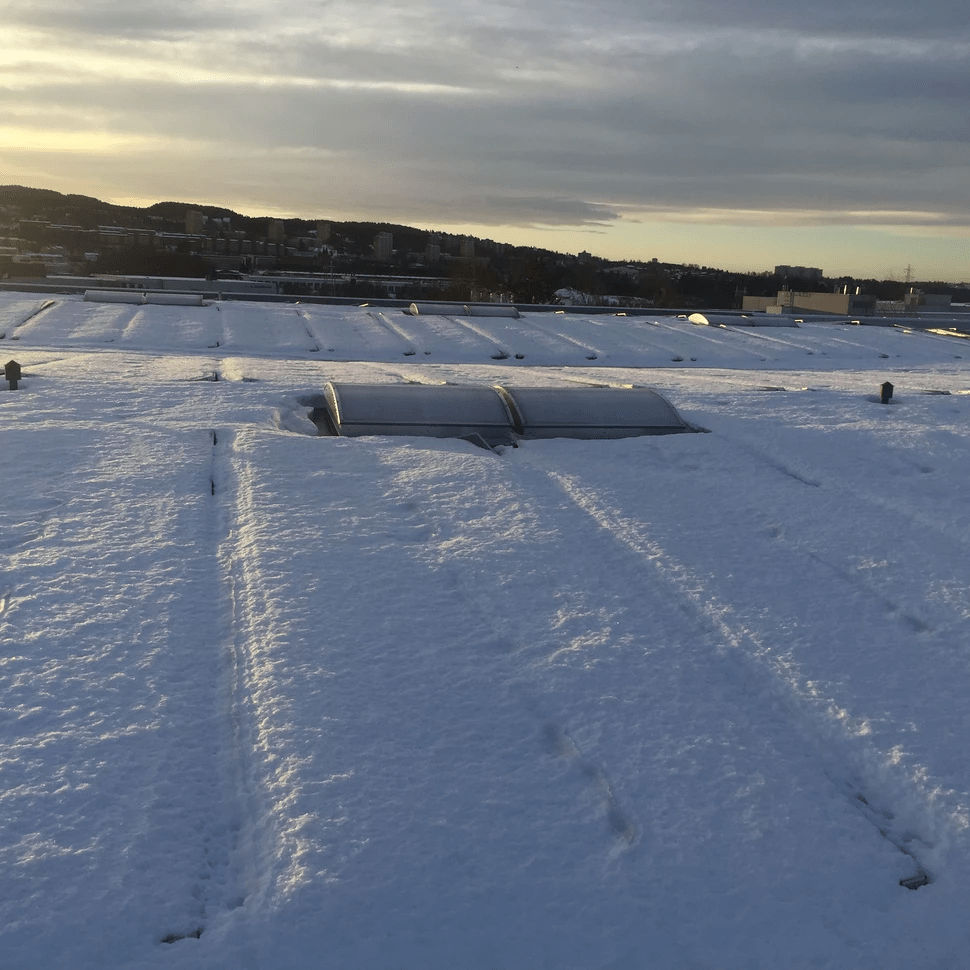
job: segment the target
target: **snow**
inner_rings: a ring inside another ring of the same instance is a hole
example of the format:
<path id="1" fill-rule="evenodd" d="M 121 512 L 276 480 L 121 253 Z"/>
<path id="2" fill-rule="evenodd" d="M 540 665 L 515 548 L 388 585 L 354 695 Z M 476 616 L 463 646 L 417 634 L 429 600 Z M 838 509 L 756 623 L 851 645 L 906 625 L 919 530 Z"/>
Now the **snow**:
<path id="1" fill-rule="evenodd" d="M 811 322 L 793 330 L 703 327 L 670 318 L 528 314 L 519 319 L 418 316 L 377 308 L 217 303 L 203 307 L 134 306 L 0 293 L 0 356 L 23 364 L 19 391 L 0 390 L 0 854 L 0 962 L 4 968 L 557 968 L 970 968 L 970 565 L 969 345 L 958 337 Z M 703 433 L 606 441 L 536 440 L 492 454 L 463 441 L 403 437 L 315 438 L 305 402 L 329 380 L 563 386 L 576 382 L 656 387 Z M 899 881 L 925 872 L 931 881 L 912 892 Z M 877 403 L 882 381 L 896 385 L 892 405 Z"/>

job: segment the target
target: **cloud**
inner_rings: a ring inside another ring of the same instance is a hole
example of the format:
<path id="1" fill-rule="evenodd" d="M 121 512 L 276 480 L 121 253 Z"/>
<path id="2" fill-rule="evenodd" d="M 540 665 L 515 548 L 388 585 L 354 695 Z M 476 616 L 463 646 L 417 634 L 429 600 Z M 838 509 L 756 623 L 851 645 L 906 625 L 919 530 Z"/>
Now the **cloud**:
<path id="1" fill-rule="evenodd" d="M 480 199 L 465 199 L 465 208 L 473 208 L 480 214 L 479 221 L 489 224 L 531 226 L 580 226 L 590 228 L 603 226 L 618 219 L 621 215 L 615 209 L 602 204 L 567 198 L 491 196 Z"/>
<path id="2" fill-rule="evenodd" d="M 175 38 L 210 33 L 224 33 L 230 25 L 236 30 L 257 25 L 262 18 L 254 6 L 247 9 L 245 3 L 217 3 L 210 0 L 198 0 L 141 5 L 111 0 L 35 0 L 20 2 L 5 3 L 5 17 L 8 30 L 19 28 L 40 31 L 53 38 L 62 38 L 68 42 L 79 39 L 99 46 L 127 42 L 134 38 Z"/>
<path id="3" fill-rule="evenodd" d="M 803 35 L 818 34 L 872 38 L 880 36 L 911 37 L 951 36 L 954 32 L 963 33 L 967 30 L 966 5 L 960 0 L 930 0 L 919 9 L 885 0 L 855 0 L 850 4 L 837 0 L 811 0 L 804 2 L 789 0 L 733 0 L 729 4 L 718 0 L 656 0 L 644 3 L 639 0 L 600 0 L 596 11 L 602 11 L 608 21 L 637 24 L 647 18 L 665 26 L 709 29 L 736 28 L 755 34 L 770 28 Z"/>

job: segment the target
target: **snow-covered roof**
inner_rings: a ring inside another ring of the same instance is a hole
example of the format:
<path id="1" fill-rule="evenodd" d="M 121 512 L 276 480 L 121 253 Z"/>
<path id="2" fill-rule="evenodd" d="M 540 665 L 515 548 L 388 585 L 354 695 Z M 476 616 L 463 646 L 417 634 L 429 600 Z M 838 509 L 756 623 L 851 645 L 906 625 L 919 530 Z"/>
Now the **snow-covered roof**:
<path id="1" fill-rule="evenodd" d="M 702 326 L 670 318 L 525 313 L 518 319 L 286 304 L 133 305 L 0 293 L 0 356 L 23 365 L 19 390 L 0 389 L 0 634 L 1 964 L 6 968 L 351 968 L 846 967 L 962 966 L 970 890 L 970 689 L 970 507 L 963 498 L 970 469 L 970 343 L 949 335 L 806 321 L 789 330 Z M 310 414 L 327 384 L 400 387 L 410 383 L 477 387 L 657 389 L 701 434 L 602 440 L 527 440 L 493 453 L 456 438 L 319 436 Z M 878 403 L 883 381 L 896 386 L 891 405 Z"/>

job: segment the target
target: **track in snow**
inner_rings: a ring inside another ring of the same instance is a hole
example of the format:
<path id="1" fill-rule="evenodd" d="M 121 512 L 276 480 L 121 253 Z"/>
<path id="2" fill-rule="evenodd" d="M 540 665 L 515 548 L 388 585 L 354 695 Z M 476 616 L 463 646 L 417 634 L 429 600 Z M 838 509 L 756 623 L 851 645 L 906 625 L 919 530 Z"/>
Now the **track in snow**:
<path id="1" fill-rule="evenodd" d="M 854 792 L 853 807 L 868 806 L 872 800 L 850 780 L 858 777 L 857 771 L 844 755 L 828 744 L 830 729 L 810 739 L 804 732 L 812 730 L 813 715 L 798 674 L 784 658 L 775 655 L 758 633 L 734 616 L 731 607 L 706 593 L 703 580 L 650 537 L 644 526 L 603 500 L 600 487 L 594 490 L 577 476 L 549 470 L 546 474 L 561 488 L 566 497 L 585 512 L 618 544 L 634 552 L 658 582 L 662 583 L 691 618 L 713 635 L 714 648 L 720 655 L 729 657 L 737 667 L 742 691 L 753 693 L 760 703 L 781 713 L 791 722 L 795 747 L 804 739 L 807 757 L 815 757 L 819 746 L 825 749 L 822 758 L 825 764 L 836 764 L 834 783 Z M 934 839 L 893 832 L 892 810 L 884 810 L 876 822 L 872 810 L 861 813 L 879 829 L 880 833 L 917 863 L 919 876 L 925 875 L 927 868 L 920 860 L 919 846 L 932 847 Z M 927 629 L 924 623 L 899 610 L 908 626 L 918 631 Z M 895 604 L 886 604 L 892 612 L 898 610 Z"/>
<path id="2" fill-rule="evenodd" d="M 253 719 L 252 679 L 253 673 L 249 644 L 261 594 L 259 581 L 244 542 L 238 540 L 246 532 L 240 511 L 244 514 L 250 497 L 245 464 L 239 460 L 235 432 L 215 428 L 210 432 L 212 445 L 210 477 L 214 525 L 218 539 L 217 555 L 222 582 L 220 607 L 224 615 L 223 667 L 218 728 L 221 746 L 218 770 L 224 794 L 225 825 L 222 851 L 217 861 L 223 880 L 207 900 L 209 910 L 224 919 L 242 906 L 249 895 L 265 888 L 264 874 L 259 870 L 259 853 L 257 790 L 253 762 L 256 731 Z"/>
<path id="3" fill-rule="evenodd" d="M 616 594 L 607 583 L 622 573 L 636 578 L 621 595 L 625 627 L 645 636 L 660 623 L 660 640 L 674 638 L 669 650 L 636 646 L 612 647 L 607 680 L 590 678 L 600 694 L 621 696 L 642 679 L 679 681 L 678 667 L 688 655 L 702 677 L 688 688 L 693 703 L 724 705 L 725 714 L 713 718 L 739 725 L 738 749 L 751 748 L 750 737 L 758 737 L 757 746 L 773 751 L 772 761 L 795 765 L 798 774 L 811 774 L 822 787 L 830 776 L 839 795 L 860 780 L 846 752 L 830 743 L 830 730 L 816 725 L 817 711 L 798 693 L 798 675 L 724 604 L 706 596 L 703 581 L 642 530 L 645 525 L 607 503 L 581 480 L 529 459 L 530 448 L 498 462 L 498 482 L 511 491 L 508 500 L 514 505 L 532 501 L 543 530 L 559 536 L 556 558 L 540 567 L 547 574 L 533 600 L 536 618 L 516 619 L 514 601 L 503 602 L 502 589 L 511 590 L 448 555 L 439 563 L 479 625 L 491 631 L 493 650 L 518 662 L 568 667 L 584 656 L 585 647 L 549 644 L 550 630 L 575 628 L 579 643 L 605 644 L 615 638 L 593 626 L 584 628 L 591 618 L 617 609 Z M 602 810 L 614 833 L 630 844 L 637 839 L 635 783 L 614 765 L 628 761 L 598 729 L 599 743 L 590 751 L 580 738 L 602 714 L 562 707 L 546 678 L 532 679 L 518 687 L 523 705 L 533 711 L 548 750 L 570 762 L 601 799 Z M 435 557 L 441 549 L 457 546 L 461 537 L 451 524 L 455 517 L 438 518 L 431 503 L 416 501 L 412 495 L 404 504 L 423 523 L 420 530 L 426 556 Z M 919 846 L 933 842 L 881 825 L 880 832 L 922 866 Z M 543 596 L 556 602 L 560 595 L 586 595 L 585 601 L 544 613 Z M 610 563 L 610 575 L 598 580 L 595 563 Z M 575 511 L 579 508 L 590 525 L 577 531 Z M 723 675 L 715 687 L 708 678 L 713 670 Z M 589 663 L 602 664 L 593 650 Z M 620 806 L 633 802 L 634 814 Z M 554 622 L 543 628 L 543 614 Z"/>

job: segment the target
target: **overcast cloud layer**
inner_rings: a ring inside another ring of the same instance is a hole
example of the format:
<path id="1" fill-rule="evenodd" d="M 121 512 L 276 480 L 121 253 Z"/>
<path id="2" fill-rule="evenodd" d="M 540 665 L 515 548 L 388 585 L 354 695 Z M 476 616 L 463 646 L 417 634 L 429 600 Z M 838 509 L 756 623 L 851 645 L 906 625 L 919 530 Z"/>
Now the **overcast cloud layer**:
<path id="1" fill-rule="evenodd" d="M 880 227 L 936 254 L 953 250 L 950 278 L 966 277 L 970 214 L 970 24 L 964 0 L 929 0 L 923 4 L 688 0 L 671 3 L 636 0 L 493 2 L 427 0 L 373 4 L 326 0 L 222 3 L 191 0 L 140 9 L 123 2 L 0 2 L 0 180 L 126 200 L 170 198 L 227 204 L 244 211 L 342 218 L 390 219 L 425 225 L 493 227 L 496 239 L 531 226 L 595 231 L 587 248 L 640 224 Z"/>

